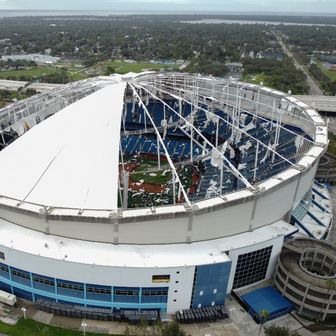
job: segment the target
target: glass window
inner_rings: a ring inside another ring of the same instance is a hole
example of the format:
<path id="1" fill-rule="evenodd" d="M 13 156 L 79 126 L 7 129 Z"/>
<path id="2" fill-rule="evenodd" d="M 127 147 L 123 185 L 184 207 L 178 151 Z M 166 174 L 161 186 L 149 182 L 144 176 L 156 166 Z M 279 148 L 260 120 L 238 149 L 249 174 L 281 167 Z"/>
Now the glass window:
<path id="1" fill-rule="evenodd" d="M 234 280 L 233 285 L 233 289 L 239 288 L 256 282 L 261 280 L 265 278 L 267 271 L 272 250 L 272 246 L 270 246 L 265 248 L 244 254 L 240 255 L 238 258 Z"/>
<path id="2" fill-rule="evenodd" d="M 39 283 L 46 285 L 53 286 L 54 286 L 54 281 L 51 279 L 42 277 L 37 275 L 33 275 L 33 281 Z"/>
<path id="3" fill-rule="evenodd" d="M 30 278 L 29 274 L 28 274 L 23 271 L 15 270 L 16 269 L 12 270 L 12 275 L 22 278 L 26 279 L 30 279 Z"/>
<path id="4" fill-rule="evenodd" d="M 114 295 L 131 296 L 138 296 L 139 294 L 139 289 L 125 288 L 115 288 L 114 291 Z"/>
<path id="5" fill-rule="evenodd" d="M 8 266 L 0 263 L 0 269 L 3 273 L 4 272 L 8 273 L 9 271 Z"/>
<path id="6" fill-rule="evenodd" d="M 170 275 L 153 275 L 152 278 L 152 282 L 155 283 L 169 283 L 170 281 Z"/>

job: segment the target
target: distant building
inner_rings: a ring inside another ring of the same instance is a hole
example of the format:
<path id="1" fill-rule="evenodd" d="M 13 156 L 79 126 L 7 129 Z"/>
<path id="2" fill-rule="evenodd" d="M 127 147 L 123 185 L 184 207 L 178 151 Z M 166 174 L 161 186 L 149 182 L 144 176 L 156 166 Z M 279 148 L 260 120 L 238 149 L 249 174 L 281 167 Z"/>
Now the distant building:
<path id="1" fill-rule="evenodd" d="M 60 61 L 60 59 L 61 58 L 48 55 L 40 54 L 24 54 L 20 55 L 5 55 L 0 58 L 5 61 L 11 60 L 16 61 L 14 60 L 18 60 L 35 61 L 36 63 L 43 64 L 51 64 L 56 63 Z"/>
<path id="2" fill-rule="evenodd" d="M 238 62 L 234 62 L 230 63 L 226 63 L 225 65 L 231 73 L 232 72 L 243 72 L 244 68 L 243 69 L 243 64 Z"/>
<path id="3" fill-rule="evenodd" d="M 179 60 L 175 62 L 175 61 L 169 59 L 166 59 L 162 60 L 151 60 L 150 63 L 155 64 L 172 65 L 181 63 L 182 65 L 184 61 L 183 60 Z M 177 63 L 178 62 L 180 63 Z"/>
<path id="4" fill-rule="evenodd" d="M 273 49 L 272 48 L 264 51 L 259 52 L 256 54 L 256 58 L 261 59 L 265 59 L 270 60 L 274 59 L 279 61 L 283 60 L 284 55 L 281 53 L 277 52 Z"/>
<path id="5" fill-rule="evenodd" d="M 322 54 L 324 55 L 320 55 L 318 58 L 322 61 L 327 62 L 331 64 L 336 64 L 336 55 L 330 55 Z"/>

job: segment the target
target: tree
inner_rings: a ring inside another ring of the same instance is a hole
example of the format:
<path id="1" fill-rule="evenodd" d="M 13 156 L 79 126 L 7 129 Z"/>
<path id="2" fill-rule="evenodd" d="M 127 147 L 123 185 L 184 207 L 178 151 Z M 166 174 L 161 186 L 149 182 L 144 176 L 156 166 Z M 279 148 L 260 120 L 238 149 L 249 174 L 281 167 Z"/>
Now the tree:
<path id="1" fill-rule="evenodd" d="M 130 330 L 129 326 L 127 326 L 124 332 L 124 336 L 131 336 L 132 334 L 131 330 Z"/>
<path id="2" fill-rule="evenodd" d="M 28 96 L 32 96 L 38 93 L 37 92 L 35 89 L 31 88 L 27 88 L 25 91 L 25 94 Z"/>
<path id="3" fill-rule="evenodd" d="M 284 327 L 277 326 L 273 325 L 274 326 L 266 327 L 265 330 L 265 335 L 268 336 L 298 336 L 300 335 L 296 332 L 293 332 L 291 333 L 288 328 Z"/>
<path id="4" fill-rule="evenodd" d="M 181 327 L 179 325 L 177 322 L 174 322 L 167 324 L 162 330 L 161 336 L 186 336 L 185 332 L 179 328 Z"/>
<path id="5" fill-rule="evenodd" d="M 4 89 L 0 90 L 0 99 L 10 99 L 11 95 L 11 94 L 8 90 Z"/>
<path id="6" fill-rule="evenodd" d="M 263 309 L 263 310 L 260 311 L 258 315 L 260 322 L 260 326 L 258 336 L 262 333 L 261 332 L 263 325 L 267 320 L 269 315 L 269 312 L 268 311 Z"/>
<path id="7" fill-rule="evenodd" d="M 105 75 L 106 74 L 108 76 L 115 73 L 115 70 L 113 66 L 107 66 L 106 71 Z"/>
<path id="8" fill-rule="evenodd" d="M 335 289 L 336 287 L 336 279 L 328 278 L 326 281 L 328 288 L 328 293 L 329 293 L 331 289 Z"/>

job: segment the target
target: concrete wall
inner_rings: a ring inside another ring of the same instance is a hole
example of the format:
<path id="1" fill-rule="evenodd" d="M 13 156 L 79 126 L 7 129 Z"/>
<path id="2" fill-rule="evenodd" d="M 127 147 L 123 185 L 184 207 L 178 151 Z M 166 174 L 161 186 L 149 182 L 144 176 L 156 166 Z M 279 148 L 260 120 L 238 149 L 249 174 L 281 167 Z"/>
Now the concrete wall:
<path id="1" fill-rule="evenodd" d="M 190 306 L 195 267 L 191 266 L 168 268 L 150 268 L 108 267 L 70 262 L 63 260 L 56 260 L 26 253 L 0 246 L 0 250 L 5 253 L 5 260 L 0 260 L 3 263 L 30 272 L 54 278 L 83 283 L 112 286 L 135 287 L 169 287 L 167 309 L 168 312 L 174 312 L 180 309 L 188 309 Z M 152 275 L 162 275 L 165 274 L 170 274 L 170 283 L 152 283 Z"/>
<path id="2" fill-rule="evenodd" d="M 297 172 L 293 178 L 281 182 L 271 178 L 269 190 L 261 191 L 255 194 L 250 192 L 247 197 L 239 197 L 240 193 L 231 194 L 238 196 L 227 201 L 221 199 L 211 200 L 216 206 L 207 206 L 198 210 L 175 213 L 174 212 L 157 214 L 147 213 L 141 217 L 101 218 L 74 216 L 62 217 L 21 211 L 17 208 L 6 207 L 0 206 L 0 217 L 10 222 L 39 231 L 60 236 L 91 241 L 127 244 L 158 244 L 181 243 L 208 240 L 229 236 L 252 230 L 275 222 L 283 218 L 293 209 L 293 204 L 301 200 L 310 189 L 313 181 L 317 166 L 317 161 L 312 167 L 301 173 Z"/>

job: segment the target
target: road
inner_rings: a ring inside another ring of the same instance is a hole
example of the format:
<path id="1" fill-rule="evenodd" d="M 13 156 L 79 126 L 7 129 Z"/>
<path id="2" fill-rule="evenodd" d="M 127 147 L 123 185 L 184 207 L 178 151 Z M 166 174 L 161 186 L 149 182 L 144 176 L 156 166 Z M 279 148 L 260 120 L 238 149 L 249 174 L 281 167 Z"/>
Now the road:
<path id="1" fill-rule="evenodd" d="M 307 77 L 307 83 L 309 86 L 309 94 L 312 95 L 319 96 L 323 96 L 324 94 L 323 92 L 310 75 L 301 64 L 297 61 L 292 53 L 286 46 L 278 36 L 276 36 L 277 39 L 285 54 L 292 59 L 294 64 L 297 69 L 303 71 Z"/>
<path id="2" fill-rule="evenodd" d="M 318 96 L 299 95 L 295 96 L 295 97 L 306 104 L 311 106 L 318 111 L 324 113 L 322 112 L 329 113 L 336 113 L 336 96 Z"/>

